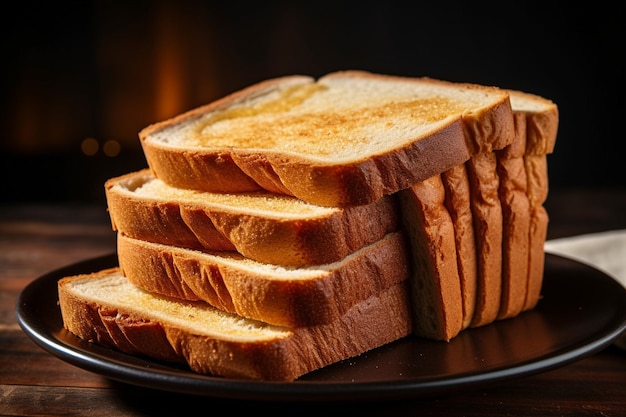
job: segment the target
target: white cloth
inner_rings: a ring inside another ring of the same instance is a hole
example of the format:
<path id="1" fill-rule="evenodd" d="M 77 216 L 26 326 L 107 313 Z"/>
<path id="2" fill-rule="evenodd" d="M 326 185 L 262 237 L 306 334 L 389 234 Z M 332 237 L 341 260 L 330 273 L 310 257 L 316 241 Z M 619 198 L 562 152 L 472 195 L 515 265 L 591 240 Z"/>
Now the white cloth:
<path id="1" fill-rule="evenodd" d="M 545 242 L 545 251 L 551 253 L 574 259 L 592 266 L 606 273 L 617 280 L 626 288 L 626 230 L 616 230 L 614 231 L 603 232 L 549 240 Z"/>
<path id="2" fill-rule="evenodd" d="M 584 263 L 604 272 L 615 279 L 626 288 L 626 230 L 616 230 L 605 232 L 587 234 L 564 238 L 555 239 L 546 241 L 544 247 L 546 252 L 566 257 Z M 614 343 L 622 349 L 626 349 L 626 332 Z"/>

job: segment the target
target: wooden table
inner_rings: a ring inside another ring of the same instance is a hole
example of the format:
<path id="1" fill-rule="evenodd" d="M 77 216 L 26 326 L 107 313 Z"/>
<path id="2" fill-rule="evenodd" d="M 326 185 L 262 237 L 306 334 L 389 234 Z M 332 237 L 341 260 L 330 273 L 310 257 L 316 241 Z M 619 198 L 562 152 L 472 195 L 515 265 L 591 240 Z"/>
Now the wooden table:
<path id="1" fill-rule="evenodd" d="M 328 412 L 373 415 L 483 416 L 622 416 L 626 415 L 626 353 L 615 346 L 610 346 L 598 353 L 557 369 L 484 388 L 438 398 L 353 404 L 294 404 L 237 401 L 164 392 L 120 383 L 71 365 L 44 351 L 26 336 L 16 321 L 15 304 L 19 293 L 29 282 L 47 272 L 83 260 L 113 252 L 115 248 L 115 235 L 111 228 L 105 207 L 60 205 L 0 206 L 0 415 L 40 416 L 46 415 L 134 416 L 192 412 L 212 413 L 265 412 L 295 415 L 299 413 Z M 626 228 L 626 190 L 553 190 L 546 205 L 551 216 L 549 238 L 554 238 L 621 228 Z"/>

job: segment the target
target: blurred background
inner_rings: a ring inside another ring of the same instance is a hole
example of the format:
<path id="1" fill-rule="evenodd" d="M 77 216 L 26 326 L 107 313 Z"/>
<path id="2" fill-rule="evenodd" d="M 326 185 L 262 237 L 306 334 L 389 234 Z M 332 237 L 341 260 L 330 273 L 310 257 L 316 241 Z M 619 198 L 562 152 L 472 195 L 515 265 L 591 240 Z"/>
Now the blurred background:
<path id="1" fill-rule="evenodd" d="M 245 2 L 229 1 L 101 0 L 14 3 L 3 14 L 1 33 L 2 51 L 0 155 L 1 203 L 30 202 L 75 202 L 105 204 L 103 183 L 108 178 L 146 167 L 137 134 L 143 127 L 211 101 L 263 79 L 290 74 L 303 74 L 317 77 L 336 70 L 355 69 L 404 76 L 426 76 L 453 81 L 478 83 L 532 92 L 553 100 L 560 108 L 560 126 L 555 153 L 549 159 L 551 189 L 574 187 L 607 187 L 626 193 L 626 177 L 621 142 L 625 140 L 624 43 L 624 4 L 619 2 L 558 6 L 547 1 L 491 2 L 308 1 Z"/>

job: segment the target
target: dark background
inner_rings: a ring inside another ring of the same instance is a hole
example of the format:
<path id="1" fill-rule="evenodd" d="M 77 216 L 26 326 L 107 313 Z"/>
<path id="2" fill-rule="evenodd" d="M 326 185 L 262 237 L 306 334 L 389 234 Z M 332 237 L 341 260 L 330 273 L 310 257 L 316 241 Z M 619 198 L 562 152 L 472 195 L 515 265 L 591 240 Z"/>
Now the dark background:
<path id="1" fill-rule="evenodd" d="M 560 122 L 556 151 L 549 158 L 550 190 L 577 187 L 609 187 L 626 193 L 626 178 L 622 145 L 624 139 L 624 5 L 619 2 L 589 2 L 576 6 L 561 2 L 498 2 L 292 1 L 262 2 L 210 1 L 68 1 L 15 3 L 3 12 L 0 37 L 2 44 L 0 158 L 2 185 L 0 203 L 72 201 L 105 204 L 103 184 L 106 179 L 146 166 L 136 133 L 147 125 L 208 102 L 263 79 L 295 73 L 316 76 L 342 69 L 359 69 L 395 75 L 426 76 L 453 81 L 478 83 L 532 92 L 553 100 L 559 106 Z M 101 146 L 93 156 L 81 153 L 81 143 L 85 138 L 95 138 Z M 108 156 L 102 151 L 109 140 L 121 146 L 118 156 Z"/>

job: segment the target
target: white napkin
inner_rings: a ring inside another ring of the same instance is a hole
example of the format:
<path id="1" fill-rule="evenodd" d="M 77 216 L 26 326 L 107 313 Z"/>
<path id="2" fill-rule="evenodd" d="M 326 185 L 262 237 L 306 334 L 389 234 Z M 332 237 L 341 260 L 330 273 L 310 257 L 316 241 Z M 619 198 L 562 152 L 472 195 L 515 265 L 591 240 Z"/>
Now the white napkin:
<path id="1" fill-rule="evenodd" d="M 555 239 L 546 241 L 544 247 L 546 252 L 563 256 L 584 263 L 604 272 L 615 279 L 626 288 L 626 230 L 616 230 L 605 232 L 587 234 L 564 238 Z M 614 344 L 626 350 L 626 334 L 623 334 Z"/>
<path id="2" fill-rule="evenodd" d="M 606 273 L 617 280 L 626 288 L 626 230 L 616 230 L 605 232 L 588 234 L 571 237 L 555 239 L 546 241 L 544 246 L 546 252 L 552 253 L 573 259 L 587 264 Z"/>

